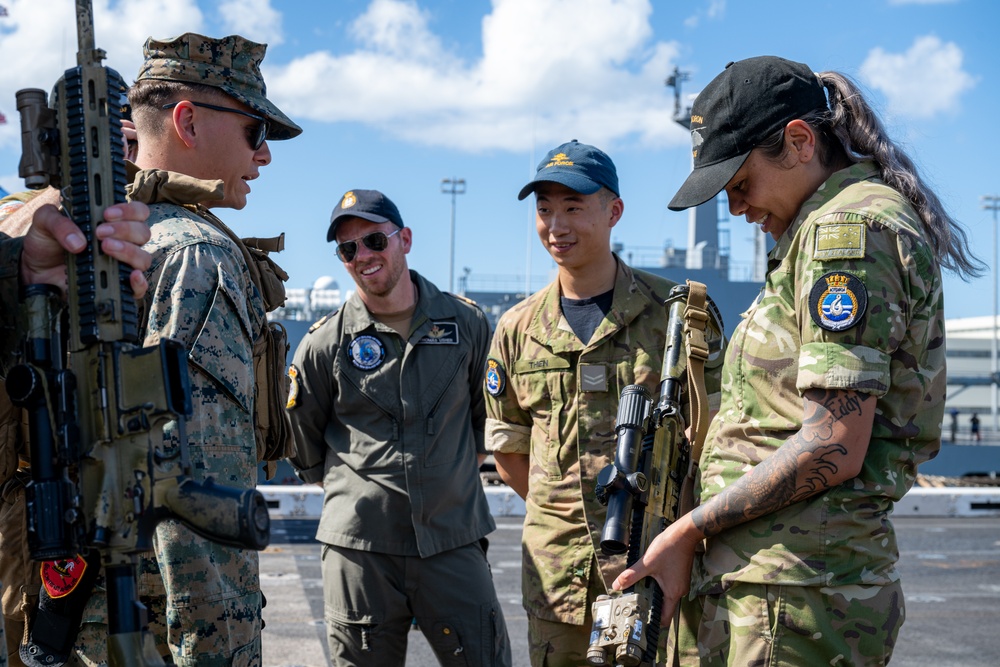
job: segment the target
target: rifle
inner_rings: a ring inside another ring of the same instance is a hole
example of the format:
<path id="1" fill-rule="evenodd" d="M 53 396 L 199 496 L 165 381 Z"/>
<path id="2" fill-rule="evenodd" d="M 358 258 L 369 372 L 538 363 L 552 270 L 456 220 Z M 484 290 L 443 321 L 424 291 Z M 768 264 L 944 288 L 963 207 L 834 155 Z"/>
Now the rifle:
<path id="1" fill-rule="evenodd" d="M 703 374 L 705 361 L 722 346 L 723 332 L 721 315 L 706 294 L 704 284 L 691 281 L 672 289 L 665 304 L 669 313 L 658 401 L 655 406 L 648 390 L 642 385 L 628 385 L 622 390 L 616 420 L 616 450 L 614 462 L 598 474 L 596 492 L 598 500 L 608 508 L 600 546 L 605 555 L 626 554 L 627 567 L 637 562 L 654 538 L 690 508 L 693 476 L 708 423 L 701 413 L 707 408 Z M 649 666 L 655 664 L 659 636 L 663 594 L 655 580 L 648 576 L 620 594 L 598 596 L 592 606 L 593 623 L 587 659 L 591 665 Z M 690 398 L 695 447 L 686 436 L 687 424 L 681 401 L 685 386 Z"/>
<path id="2" fill-rule="evenodd" d="M 63 209 L 86 236 L 87 248 L 67 261 L 69 309 L 67 314 L 59 289 L 46 285 L 27 285 L 21 296 L 26 332 L 22 363 L 10 370 L 5 384 L 13 402 L 28 412 L 32 480 L 26 486 L 28 545 L 33 561 L 74 561 L 82 568 L 99 558 L 106 578 L 109 624 L 108 655 L 111 666 L 164 664 L 146 627 L 146 610 L 136 595 L 138 555 L 151 549 L 155 525 L 165 518 L 177 519 L 206 539 L 239 548 L 264 549 L 269 541 L 269 518 L 264 498 L 256 489 L 236 489 L 192 479 L 184 426 L 192 407 L 186 350 L 179 342 L 165 339 L 150 347 L 140 347 L 138 313 L 129 282 L 130 268 L 104 254 L 94 232 L 107 206 L 125 201 L 126 176 L 121 126 L 121 98 L 126 86 L 118 73 L 100 64 L 107 54 L 95 47 L 91 0 L 76 0 L 79 47 L 76 64 L 57 82 L 48 106 L 42 89 L 25 89 L 16 93 L 22 128 L 22 159 L 18 170 L 29 188 L 59 187 Z M 20 651 L 26 664 L 57 665 L 69 655 L 82 611 L 80 603 L 74 627 L 59 626 L 59 639 L 44 636 L 55 626 L 45 624 Z M 166 448 L 162 431 L 169 421 L 175 421 L 179 447 Z M 52 610 L 64 613 L 59 600 L 52 601 Z M 39 624 L 45 610 L 40 608 L 34 623 Z"/>

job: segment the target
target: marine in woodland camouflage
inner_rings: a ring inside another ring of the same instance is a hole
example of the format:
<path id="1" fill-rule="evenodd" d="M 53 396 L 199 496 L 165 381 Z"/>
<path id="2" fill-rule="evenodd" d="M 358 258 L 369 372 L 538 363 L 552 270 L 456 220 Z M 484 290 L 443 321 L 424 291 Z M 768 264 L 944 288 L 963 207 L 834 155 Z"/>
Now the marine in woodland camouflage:
<path id="1" fill-rule="evenodd" d="M 704 503 L 769 456 L 803 424 L 802 392 L 810 388 L 853 390 L 878 397 L 872 433 L 863 469 L 856 478 L 810 499 L 734 528 L 708 540 L 706 553 L 695 564 L 694 591 L 719 594 L 737 582 L 814 586 L 885 585 L 899 580 L 894 565 L 899 551 L 889 516 L 894 504 L 913 484 L 918 464 L 934 456 L 939 449 L 945 396 L 945 337 L 942 286 L 939 267 L 920 220 L 906 200 L 879 180 L 875 165 L 867 160 L 832 175 L 807 202 L 771 253 L 765 287 L 732 335 L 723 372 L 723 399 L 720 413 L 712 423 L 701 461 L 700 497 Z M 837 323 L 832 307 L 852 304 L 854 311 Z M 830 284 L 841 284 L 843 302 L 833 299 Z"/>
<path id="2" fill-rule="evenodd" d="M 588 583 L 596 554 L 606 588 L 624 568 L 624 556 L 608 557 L 600 553 L 599 544 L 607 509 L 597 501 L 594 492 L 597 473 L 613 461 L 616 442 L 613 424 L 621 390 L 629 384 L 642 384 L 656 396 L 659 385 L 668 314 L 663 305 L 674 282 L 628 267 L 620 259 L 611 309 L 586 345 L 574 334 L 561 312 L 558 282 L 553 283 L 505 313 L 498 323 L 490 354 L 495 384 L 487 384 L 487 450 L 530 455 L 529 486 L 523 537 L 523 603 L 528 613 L 545 620 L 582 625 L 592 600 L 588 599 Z M 719 381 L 716 367 L 706 380 L 711 401 L 718 405 Z"/>
<path id="3" fill-rule="evenodd" d="M 256 450 L 253 421 L 254 389 L 252 354 L 254 339 L 266 321 L 264 307 L 239 248 L 210 220 L 218 220 L 202 207 L 180 204 L 221 198 L 221 181 L 200 181 L 183 175 L 153 170 L 139 172 L 129 190 L 130 197 L 150 204 L 151 241 L 144 248 L 154 256 L 147 275 L 150 286 L 146 299 L 146 346 L 168 337 L 180 341 L 189 352 L 193 414 L 185 423 L 193 478 L 199 482 L 212 475 L 219 484 L 247 488 L 256 485 Z M 251 665 L 260 664 L 261 598 L 257 552 L 218 545 L 198 536 L 177 521 L 165 521 L 157 527 L 154 543 L 156 559 L 144 559 L 140 593 L 160 623 L 150 623 L 162 652 L 168 644 L 176 665 Z M 89 601 L 77 647 L 84 664 L 92 664 L 103 659 L 105 603 L 102 591 Z M 164 448 L 174 452 L 178 446 L 176 421 L 164 428 Z"/>

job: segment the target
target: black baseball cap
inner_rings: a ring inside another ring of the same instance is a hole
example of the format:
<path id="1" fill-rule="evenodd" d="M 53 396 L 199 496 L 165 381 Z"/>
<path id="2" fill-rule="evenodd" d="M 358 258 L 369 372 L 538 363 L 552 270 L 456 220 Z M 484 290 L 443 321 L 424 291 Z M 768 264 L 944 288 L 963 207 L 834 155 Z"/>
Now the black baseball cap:
<path id="1" fill-rule="evenodd" d="M 709 200 L 721 191 L 745 162 L 752 149 L 790 121 L 827 106 L 825 90 L 818 77 L 807 65 L 772 56 L 762 56 L 731 63 L 695 98 L 691 113 L 691 134 L 694 166 L 692 172 L 670 202 L 668 209 L 678 211 L 699 205 Z"/>
<path id="2" fill-rule="evenodd" d="M 538 165 L 535 178 L 521 189 L 517 199 L 522 200 L 535 190 L 540 182 L 556 182 L 584 195 L 594 194 L 602 187 L 606 187 L 620 197 L 618 181 L 615 165 L 607 154 L 592 146 L 580 143 L 575 139 L 551 150 Z"/>
<path id="3" fill-rule="evenodd" d="M 356 189 L 347 192 L 342 196 L 332 213 L 327 236 L 327 242 L 335 241 L 337 225 L 343 220 L 350 217 L 357 217 L 377 223 L 391 222 L 401 229 L 405 226 L 396 205 L 387 197 L 379 191 Z"/>

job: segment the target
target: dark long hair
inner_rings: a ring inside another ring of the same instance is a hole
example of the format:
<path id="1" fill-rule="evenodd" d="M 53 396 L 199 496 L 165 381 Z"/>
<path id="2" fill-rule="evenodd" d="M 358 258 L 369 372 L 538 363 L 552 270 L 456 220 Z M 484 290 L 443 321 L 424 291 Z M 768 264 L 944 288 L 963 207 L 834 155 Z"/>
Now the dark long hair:
<path id="1" fill-rule="evenodd" d="M 871 158 L 877 166 L 882 180 L 905 197 L 915 209 L 923 223 L 930 243 L 941 266 L 956 273 L 965 280 L 983 275 L 987 268 L 971 251 L 965 230 L 946 210 L 934 192 L 925 184 L 912 160 L 890 139 L 877 115 L 864 98 L 858 87 L 848 76 L 828 70 L 817 75 L 827 91 L 830 109 L 814 111 L 801 118 L 819 134 L 818 157 L 825 168 L 847 160 L 853 162 Z M 768 159 L 778 159 L 784 151 L 784 128 L 757 146 Z"/>

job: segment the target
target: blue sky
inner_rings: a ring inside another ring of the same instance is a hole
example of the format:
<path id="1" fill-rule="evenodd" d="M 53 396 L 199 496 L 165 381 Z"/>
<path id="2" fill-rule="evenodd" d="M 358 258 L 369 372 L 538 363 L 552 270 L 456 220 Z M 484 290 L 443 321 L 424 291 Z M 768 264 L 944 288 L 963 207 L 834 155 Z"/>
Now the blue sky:
<path id="1" fill-rule="evenodd" d="M 893 135 L 905 147 L 955 216 L 962 221 L 983 261 L 992 265 L 994 222 L 979 197 L 1000 192 L 1000 131 L 994 118 L 1000 105 L 1000 49 L 997 45 L 1000 5 L 990 0 L 691 1 L 645 0 L 226 0 L 94 0 L 97 43 L 109 53 L 108 63 L 131 81 L 141 61 L 141 45 L 149 35 L 163 38 L 190 31 L 213 35 L 236 33 L 270 44 L 263 68 L 271 98 L 306 130 L 295 140 L 271 143 L 273 163 L 262 170 L 244 211 L 221 214 L 241 234 L 257 236 L 286 232 L 286 251 L 278 257 L 294 287 L 307 287 L 326 274 L 347 288 L 352 284 L 325 239 L 330 212 L 343 191 L 356 188 L 380 189 L 396 202 L 415 236 L 409 264 L 446 289 L 449 281 L 451 197 L 440 192 L 443 178 L 465 178 L 466 192 L 456 197 L 455 278 L 469 268 L 469 288 L 523 288 L 528 273 L 535 289 L 549 277 L 553 266 L 534 233 L 532 201 L 517 202 L 516 195 L 547 150 L 572 138 L 604 148 L 617 163 L 626 211 L 612 238 L 639 256 L 652 257 L 668 243 L 681 248 L 687 244 L 687 217 L 665 207 L 690 168 L 689 134 L 672 121 L 673 93 L 663 82 L 675 66 L 689 74 L 682 93 L 696 93 L 730 61 L 768 53 L 807 63 L 816 71 L 836 69 L 855 77 L 868 92 Z M 0 0 L 7 13 L 0 21 L 0 110 L 9 121 L 0 127 L 0 188 L 21 189 L 16 170 L 21 146 L 13 92 L 24 87 L 50 88 L 63 70 L 75 62 L 75 27 L 72 0 Z M 969 282 L 946 276 L 947 317 L 989 315 L 992 311 L 992 276 Z M 727 223 L 734 262 L 749 262 L 756 228 L 737 218 Z"/>

